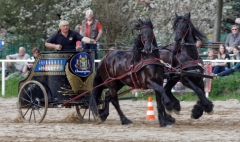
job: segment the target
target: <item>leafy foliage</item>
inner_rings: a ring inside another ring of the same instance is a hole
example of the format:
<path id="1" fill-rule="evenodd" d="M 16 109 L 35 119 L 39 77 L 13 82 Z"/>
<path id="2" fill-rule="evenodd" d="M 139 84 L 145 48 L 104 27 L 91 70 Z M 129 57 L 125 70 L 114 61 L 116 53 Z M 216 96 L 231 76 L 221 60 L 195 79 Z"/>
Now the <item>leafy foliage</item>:
<path id="1" fill-rule="evenodd" d="M 216 0 L 203 0 L 199 1 L 189 0 L 153 0 L 149 1 L 135 0 L 0 0 L 1 9 L 0 10 L 1 15 L 0 20 L 3 25 L 12 36 L 8 39 L 11 41 L 14 39 L 29 40 L 29 46 L 33 47 L 40 44 L 42 47 L 45 41 L 50 35 L 58 30 L 58 19 L 55 13 L 60 13 L 64 18 L 70 22 L 71 29 L 75 29 L 76 24 L 81 24 L 81 22 L 84 18 L 85 9 L 91 8 L 94 12 L 94 16 L 102 22 L 104 32 L 101 38 L 102 42 L 116 46 L 123 45 L 129 45 L 132 39 L 131 32 L 132 21 L 139 17 L 150 17 L 155 27 L 154 31 L 156 35 L 158 42 L 164 45 L 168 44 L 172 42 L 171 36 L 173 32 L 172 29 L 172 22 L 175 17 L 175 13 L 181 15 L 190 12 L 192 21 L 196 27 L 206 34 L 213 34 L 213 25 L 216 9 Z M 223 19 L 223 23 L 222 30 L 225 32 L 229 32 L 229 27 L 240 10 L 240 4 L 239 0 L 228 0 L 224 2 Z"/>
<path id="2" fill-rule="evenodd" d="M 223 13 L 222 31 L 229 33 L 231 32 L 231 26 L 235 24 L 235 19 L 238 14 L 240 14 L 240 1 L 238 0 L 229 0 L 223 4 L 225 4 L 225 5 Z"/>
<path id="3" fill-rule="evenodd" d="M 92 8 L 95 12 L 94 14 L 99 21 L 100 19 L 100 21 L 103 26 L 103 33 L 104 31 L 103 38 L 104 42 L 109 44 L 113 44 L 114 46 L 121 45 L 128 45 L 130 40 L 129 39 L 130 32 L 132 28 L 130 27 L 132 26 L 131 22 L 131 18 L 133 13 L 131 4 L 126 0 L 95 0 L 93 1 L 92 2 Z"/>

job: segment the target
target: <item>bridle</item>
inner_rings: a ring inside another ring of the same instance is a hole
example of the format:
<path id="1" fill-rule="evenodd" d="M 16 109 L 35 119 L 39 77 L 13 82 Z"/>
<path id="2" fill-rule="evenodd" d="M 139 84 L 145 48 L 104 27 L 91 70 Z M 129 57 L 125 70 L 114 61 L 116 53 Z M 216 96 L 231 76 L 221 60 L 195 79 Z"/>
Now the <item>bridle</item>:
<path id="1" fill-rule="evenodd" d="M 154 34 L 152 30 L 152 39 L 147 38 L 143 38 L 141 33 L 141 39 L 143 46 L 145 43 L 145 41 L 150 41 L 148 42 L 152 43 L 154 38 Z M 140 30 L 145 29 L 143 28 L 152 27 L 149 25 L 145 25 L 141 27 L 140 26 Z"/>
<path id="2" fill-rule="evenodd" d="M 182 39 L 180 43 L 180 45 L 195 45 L 195 43 L 185 43 L 185 40 L 184 40 L 186 36 L 189 32 L 190 27 L 188 22 L 182 19 L 180 20 L 176 23 L 176 24 L 180 22 L 182 22 L 186 23 L 188 27 L 185 33 L 183 32 L 185 31 L 177 30 L 175 32 L 176 34 L 179 33 L 182 35 Z"/>
<path id="3" fill-rule="evenodd" d="M 150 34 L 152 34 L 151 38 L 143 38 L 142 34 L 141 32 L 141 36 L 139 37 L 141 37 L 141 41 L 144 46 L 145 44 L 145 42 L 148 41 L 152 44 L 153 44 L 153 41 L 155 36 L 153 31 L 152 29 L 152 33 Z M 140 31 L 145 28 L 151 28 L 151 26 L 149 25 L 145 25 L 141 27 L 140 26 Z M 157 47 L 156 47 L 155 47 L 151 48 L 150 54 L 153 50 L 158 49 Z M 143 50 L 142 52 L 144 52 Z M 151 45 L 151 47 L 152 47 L 152 46 Z"/>
<path id="4" fill-rule="evenodd" d="M 177 50 L 176 57 L 176 58 L 179 63 L 179 65 L 175 68 L 180 68 L 182 69 L 187 68 L 193 66 L 199 66 L 199 62 L 200 64 L 201 62 L 203 61 L 199 59 L 199 53 L 197 59 L 198 60 L 196 60 L 191 57 L 184 51 L 182 51 L 183 55 L 184 53 L 185 55 L 190 61 L 188 61 L 184 63 L 182 63 L 178 57 L 179 55 L 178 56 L 179 52 L 177 52 L 181 49 L 182 49 L 183 46 L 190 45 L 196 45 L 196 43 L 186 43 L 184 39 L 185 39 L 186 35 L 189 33 L 190 27 L 188 22 L 182 19 L 180 20 L 176 23 L 182 22 L 186 23 L 188 27 L 185 33 L 184 32 L 180 30 L 177 30 L 174 32 L 179 33 L 182 35 L 182 39 L 180 43 L 180 46 L 182 47 L 175 49 Z"/>

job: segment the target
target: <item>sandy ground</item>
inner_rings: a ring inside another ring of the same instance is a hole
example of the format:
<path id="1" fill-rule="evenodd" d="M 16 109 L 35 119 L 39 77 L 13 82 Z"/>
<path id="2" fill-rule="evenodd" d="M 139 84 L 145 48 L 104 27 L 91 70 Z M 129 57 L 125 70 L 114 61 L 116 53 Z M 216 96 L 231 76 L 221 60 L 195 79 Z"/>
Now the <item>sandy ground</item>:
<path id="1" fill-rule="evenodd" d="M 107 121 L 101 124 L 97 124 L 93 121 L 81 122 L 76 116 L 75 108 L 55 108 L 49 109 L 45 118 L 42 123 L 38 124 L 22 123 L 24 122 L 19 121 L 18 113 L 16 107 L 16 103 L 17 99 L 6 99 L 0 98 L 0 141 L 35 141 L 46 141 L 50 142 L 54 141 L 58 142 L 63 141 L 92 141 L 96 142 L 117 141 L 190 141 L 240 141 L 240 102 L 236 100 L 220 101 L 214 101 L 215 111 L 213 115 L 204 114 L 199 120 L 194 120 L 190 118 L 190 113 L 194 102 L 181 102 L 182 110 L 180 115 L 172 114 L 176 119 L 176 123 L 170 127 L 159 127 L 159 124 L 157 120 L 146 120 L 147 102 L 145 101 L 134 101 L 128 100 L 120 101 L 121 107 L 127 117 L 133 121 L 133 125 L 123 126 L 120 122 L 118 115 L 111 104 L 110 115 L 107 120 Z M 155 114 L 157 117 L 156 102 L 153 102 Z"/>

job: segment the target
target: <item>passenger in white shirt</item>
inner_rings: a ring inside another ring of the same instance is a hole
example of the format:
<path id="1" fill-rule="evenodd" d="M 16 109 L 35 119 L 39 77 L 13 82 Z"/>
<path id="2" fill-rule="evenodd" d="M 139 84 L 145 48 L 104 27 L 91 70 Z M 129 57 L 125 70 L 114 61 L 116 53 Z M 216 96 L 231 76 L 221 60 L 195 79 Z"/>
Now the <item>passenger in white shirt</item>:
<path id="1" fill-rule="evenodd" d="M 24 67 L 23 68 L 23 74 L 22 75 L 23 77 L 27 77 L 29 73 L 29 72 L 32 68 L 33 64 L 33 62 L 26 62 Z M 37 47 L 35 47 L 32 49 L 32 54 L 34 55 L 27 60 L 30 60 L 35 61 L 35 58 L 39 55 L 40 51 L 41 50 Z"/>

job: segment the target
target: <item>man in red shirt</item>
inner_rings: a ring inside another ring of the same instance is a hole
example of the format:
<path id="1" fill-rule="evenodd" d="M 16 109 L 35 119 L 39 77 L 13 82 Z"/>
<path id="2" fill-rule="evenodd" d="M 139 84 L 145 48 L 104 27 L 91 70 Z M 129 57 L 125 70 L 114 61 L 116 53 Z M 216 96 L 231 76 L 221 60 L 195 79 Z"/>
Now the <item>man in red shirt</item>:
<path id="1" fill-rule="evenodd" d="M 83 36 L 88 37 L 95 40 L 97 42 L 101 36 L 103 32 L 102 30 L 102 26 L 98 20 L 93 17 L 93 12 L 90 8 L 89 10 L 87 10 L 85 14 L 86 14 L 86 19 L 82 21 L 82 26 L 80 30 L 80 34 Z M 87 44 L 83 42 L 81 42 L 82 44 L 82 48 L 84 49 L 93 50 L 95 53 L 95 59 L 98 59 L 97 52 L 97 44 Z"/>

